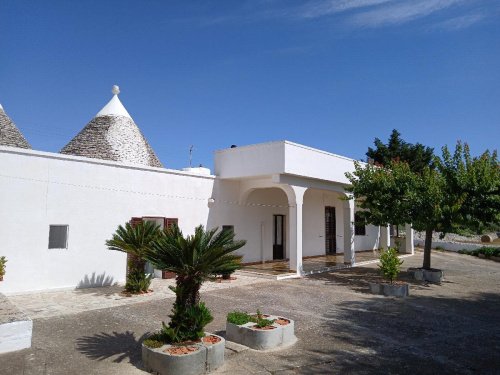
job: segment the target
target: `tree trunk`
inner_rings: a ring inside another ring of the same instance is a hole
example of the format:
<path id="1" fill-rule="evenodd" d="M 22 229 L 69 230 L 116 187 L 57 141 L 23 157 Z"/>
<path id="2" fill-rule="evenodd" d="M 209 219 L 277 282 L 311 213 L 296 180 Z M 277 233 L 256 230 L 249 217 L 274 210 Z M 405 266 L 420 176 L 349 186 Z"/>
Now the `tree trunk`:
<path id="1" fill-rule="evenodd" d="M 433 229 L 431 228 L 427 228 L 425 232 L 425 238 L 424 253 L 423 264 L 423 268 L 428 270 L 431 269 L 431 251 L 432 241 Z"/>

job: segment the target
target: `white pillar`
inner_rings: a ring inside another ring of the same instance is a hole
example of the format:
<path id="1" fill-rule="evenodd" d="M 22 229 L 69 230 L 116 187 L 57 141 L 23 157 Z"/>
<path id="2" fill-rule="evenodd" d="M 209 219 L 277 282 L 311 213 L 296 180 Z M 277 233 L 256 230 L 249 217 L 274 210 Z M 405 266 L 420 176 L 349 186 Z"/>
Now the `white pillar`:
<path id="1" fill-rule="evenodd" d="M 344 263 L 354 265 L 355 263 L 355 258 L 354 235 L 354 207 L 355 203 L 352 199 L 343 202 L 344 209 L 344 258 Z"/>
<path id="2" fill-rule="evenodd" d="M 390 227 L 388 226 L 379 226 L 380 230 L 379 247 L 383 250 L 387 250 L 390 246 Z"/>
<path id="3" fill-rule="evenodd" d="M 413 230 L 411 226 L 411 224 L 406 224 L 405 227 L 406 232 L 405 245 L 405 253 L 414 255 L 414 235 Z"/>
<path id="4" fill-rule="evenodd" d="M 289 246 L 289 267 L 299 275 L 301 274 L 302 268 L 302 250 L 303 240 L 302 236 L 303 228 L 302 222 L 303 208 L 303 197 L 306 190 L 304 187 L 290 186 L 291 191 L 286 193 L 289 199 L 289 216 L 288 220 Z"/>

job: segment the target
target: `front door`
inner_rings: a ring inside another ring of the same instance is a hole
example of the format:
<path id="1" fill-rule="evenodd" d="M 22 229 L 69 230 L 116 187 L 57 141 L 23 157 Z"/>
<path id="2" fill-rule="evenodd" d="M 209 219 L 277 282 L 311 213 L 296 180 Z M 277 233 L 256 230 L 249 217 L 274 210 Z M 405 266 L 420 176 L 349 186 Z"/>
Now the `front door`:
<path id="1" fill-rule="evenodd" d="M 284 259 L 284 215 L 274 215 L 273 218 L 273 260 L 280 259 Z"/>
<path id="2" fill-rule="evenodd" d="M 326 254 L 336 254 L 336 222 L 335 207 L 326 206 L 325 209 L 325 250 Z"/>

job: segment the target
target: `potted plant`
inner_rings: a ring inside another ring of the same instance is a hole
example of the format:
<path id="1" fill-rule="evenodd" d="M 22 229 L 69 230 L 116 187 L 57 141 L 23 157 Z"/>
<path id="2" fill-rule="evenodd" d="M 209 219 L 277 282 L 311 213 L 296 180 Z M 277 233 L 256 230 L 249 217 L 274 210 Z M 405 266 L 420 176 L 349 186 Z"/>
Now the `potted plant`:
<path id="1" fill-rule="evenodd" d="M 124 227 L 120 225 L 110 240 L 105 242 L 109 250 L 115 250 L 127 253 L 127 271 L 125 289 L 126 293 L 137 294 L 150 292 L 149 287 L 151 283 L 152 275 L 145 273 L 146 262 L 144 258 L 145 252 L 159 236 L 161 232 L 160 228 L 156 223 L 145 221 L 133 226 L 127 222 Z"/>
<path id="2" fill-rule="evenodd" d="M 3 281 L 3 276 L 4 278 L 6 265 L 7 260 L 5 256 L 1 256 L 0 259 L 0 281 Z"/>
<path id="3" fill-rule="evenodd" d="M 369 284 L 371 293 L 376 294 L 381 294 L 388 296 L 404 297 L 409 295 L 409 288 L 407 283 L 395 282 L 400 272 L 400 268 L 403 261 L 398 258 L 396 248 L 390 248 L 380 254 L 380 260 L 379 269 L 383 278 L 389 282 L 370 282 Z"/>
<path id="4" fill-rule="evenodd" d="M 232 267 L 238 263 L 239 256 L 232 254 L 245 244 L 244 240 L 234 241 L 234 232 L 213 230 L 205 230 L 203 226 L 196 227 L 194 235 L 185 236 L 176 224 L 165 230 L 145 253 L 145 259 L 153 264 L 156 268 L 176 273 L 176 286 L 171 288 L 175 292 L 176 297 L 168 325 L 163 323 L 161 329 L 142 343 L 142 360 L 147 371 L 154 371 L 162 375 L 189 374 L 193 375 L 207 373 L 223 364 L 225 340 L 220 336 L 206 333 L 203 328 L 214 319 L 209 310 L 200 299 L 200 289 L 203 282 L 212 278 L 218 270 Z"/>
<path id="5" fill-rule="evenodd" d="M 235 311 L 228 313 L 226 325 L 226 336 L 227 340 L 258 350 L 266 350 L 281 347 L 286 347 L 295 343 L 297 339 L 294 333 L 294 321 L 290 319 L 279 316 L 267 314 L 263 314 L 257 309 L 257 313 L 252 315 L 245 312 Z"/>
<path id="6" fill-rule="evenodd" d="M 241 255 L 240 257 L 233 262 L 233 263 L 225 265 L 219 269 L 216 270 L 214 274 L 216 276 L 220 275 L 222 281 L 223 280 L 231 280 L 231 275 L 237 270 L 241 268 L 241 257 L 242 259 Z"/>

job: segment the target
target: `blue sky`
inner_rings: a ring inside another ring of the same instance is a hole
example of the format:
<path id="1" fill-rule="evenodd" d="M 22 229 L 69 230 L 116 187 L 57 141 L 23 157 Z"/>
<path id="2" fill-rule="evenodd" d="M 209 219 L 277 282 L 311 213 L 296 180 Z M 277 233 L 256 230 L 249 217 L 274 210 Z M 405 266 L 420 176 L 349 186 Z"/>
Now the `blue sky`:
<path id="1" fill-rule="evenodd" d="M 468 141 L 474 154 L 500 146 L 500 2 L 485 0 L 369 0 L 129 1 L 0 1 L 0 103 L 36 149 L 57 152 L 111 99 L 111 85 L 118 84 L 121 89 L 120 98 L 166 167 L 175 168 L 187 166 L 189 145 L 194 145 L 193 163 L 212 167 L 213 150 L 231 146 L 285 139 L 358 159 L 364 158 L 375 137 L 386 140 L 393 128 L 398 129 L 409 142 L 420 142 L 438 149 L 445 144 L 453 146 L 458 139 Z"/>

